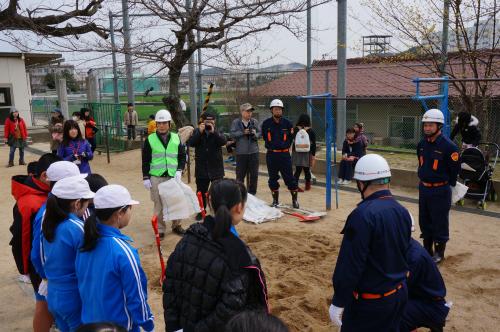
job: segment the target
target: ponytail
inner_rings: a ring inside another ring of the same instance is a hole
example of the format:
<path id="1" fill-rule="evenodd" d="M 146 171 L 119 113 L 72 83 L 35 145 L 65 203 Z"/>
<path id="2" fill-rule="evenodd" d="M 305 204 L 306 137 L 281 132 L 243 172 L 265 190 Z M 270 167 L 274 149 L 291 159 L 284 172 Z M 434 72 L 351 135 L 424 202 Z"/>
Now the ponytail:
<path id="1" fill-rule="evenodd" d="M 215 240 L 226 236 L 229 234 L 232 223 L 232 217 L 230 211 L 226 205 L 222 204 L 216 211 L 215 216 L 215 225 L 212 231 L 212 238 Z"/>
<path id="2" fill-rule="evenodd" d="M 100 209 L 95 209 L 94 211 L 86 221 L 84 225 L 84 241 L 82 246 L 80 249 L 81 252 L 92 251 L 97 245 L 100 235 L 98 230 L 97 225 L 100 221 L 106 221 L 110 219 L 115 212 L 124 209 L 130 208 L 130 205 L 123 207 L 124 206 L 114 208 Z"/>
<path id="3" fill-rule="evenodd" d="M 215 211 L 215 224 L 212 230 L 212 238 L 216 240 L 222 237 L 227 237 L 230 233 L 232 222 L 232 216 L 230 211 L 235 205 L 246 202 L 247 192 L 243 185 L 237 181 L 232 179 L 223 179 L 213 183 L 210 189 L 210 204 L 213 211 Z"/>
<path id="4" fill-rule="evenodd" d="M 76 200 L 70 199 L 60 199 L 53 195 L 49 195 L 46 206 L 46 210 L 42 225 L 42 232 L 45 239 L 49 242 L 53 242 L 55 236 L 55 232 L 59 224 L 66 219 L 71 211 L 71 203 Z"/>

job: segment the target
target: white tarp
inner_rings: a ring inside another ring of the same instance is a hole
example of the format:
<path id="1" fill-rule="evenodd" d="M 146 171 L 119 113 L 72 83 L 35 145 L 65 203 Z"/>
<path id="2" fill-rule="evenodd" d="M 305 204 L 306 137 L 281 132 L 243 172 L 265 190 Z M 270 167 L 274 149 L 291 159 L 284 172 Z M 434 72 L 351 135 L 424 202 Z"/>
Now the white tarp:
<path id="1" fill-rule="evenodd" d="M 252 223 L 259 224 L 265 222 L 274 220 L 282 217 L 283 213 L 278 209 L 270 206 L 265 202 L 250 194 L 248 194 L 245 210 L 243 218 L 245 220 Z"/>
<path id="2" fill-rule="evenodd" d="M 457 202 L 464 197 L 467 192 L 468 188 L 468 187 L 463 184 L 457 181 L 455 187 L 452 187 L 452 203 L 456 203 Z"/>
<path id="3" fill-rule="evenodd" d="M 174 179 L 171 179 L 160 184 L 158 188 L 162 202 L 163 208 L 163 219 L 166 221 L 185 219 L 190 217 L 195 214 L 200 212 L 200 209 L 196 194 L 194 192 L 190 187 L 183 183 Z"/>

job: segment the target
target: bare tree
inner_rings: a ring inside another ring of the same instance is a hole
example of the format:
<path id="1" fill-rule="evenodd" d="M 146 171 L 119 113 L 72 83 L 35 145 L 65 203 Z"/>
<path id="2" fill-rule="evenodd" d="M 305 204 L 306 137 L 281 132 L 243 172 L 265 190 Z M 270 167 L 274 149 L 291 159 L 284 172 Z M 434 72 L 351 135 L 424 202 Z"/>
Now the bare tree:
<path id="1" fill-rule="evenodd" d="M 364 4 L 370 8 L 376 18 L 376 28 L 393 35 L 404 46 L 413 51 L 400 53 L 407 58 L 411 52 L 414 60 L 419 61 L 426 67 L 428 72 L 436 76 L 445 75 L 453 79 L 470 78 L 499 78 L 499 64 L 500 52 L 499 47 L 500 36 L 498 32 L 497 19 L 499 8 L 496 0 L 450 0 L 450 51 L 445 58 L 444 71 L 441 66 L 442 57 L 441 34 L 438 27 L 443 17 L 443 2 L 435 0 L 364 0 Z M 490 122 L 489 109 L 492 81 L 463 82 L 457 81 L 451 84 L 458 93 L 462 109 L 478 116 L 482 122 L 482 128 L 485 138 L 490 134 Z"/>
<path id="2" fill-rule="evenodd" d="M 161 64 L 160 70 L 167 69 L 169 78 L 169 95 L 164 98 L 163 102 L 172 112 L 173 118 L 177 126 L 185 125 L 186 120 L 179 106 L 179 81 L 182 70 L 194 52 L 198 49 L 219 50 L 221 59 L 227 57 L 238 60 L 239 53 L 234 46 L 235 43 L 247 43 L 252 36 L 278 26 L 283 27 L 298 37 L 303 31 L 299 14 L 307 9 L 307 0 L 235 0 L 231 1 L 211 0 L 193 0 L 191 6 L 187 8 L 185 0 L 135 0 L 135 4 L 143 7 L 146 11 L 154 14 L 158 19 L 158 23 L 170 30 L 170 34 L 160 38 L 151 38 L 145 34 L 139 37 L 138 46 L 133 51 L 137 58 L 144 59 Z M 314 6 L 330 1 L 328 0 L 312 1 Z M 199 40 L 195 37 L 199 31 L 201 36 Z"/>
<path id="3" fill-rule="evenodd" d="M 98 12 L 104 0 L 97 0 L 83 1 L 77 0 L 71 4 L 65 1 L 58 5 L 49 2 L 45 5 L 38 4 L 33 8 L 25 1 L 24 7 L 21 0 L 11 0 L 0 3 L 0 31 L 7 30 L 18 30 L 31 31 L 42 36 L 50 36 L 61 37 L 78 35 L 93 32 L 103 38 L 107 38 L 106 30 L 92 21 L 92 17 Z"/>

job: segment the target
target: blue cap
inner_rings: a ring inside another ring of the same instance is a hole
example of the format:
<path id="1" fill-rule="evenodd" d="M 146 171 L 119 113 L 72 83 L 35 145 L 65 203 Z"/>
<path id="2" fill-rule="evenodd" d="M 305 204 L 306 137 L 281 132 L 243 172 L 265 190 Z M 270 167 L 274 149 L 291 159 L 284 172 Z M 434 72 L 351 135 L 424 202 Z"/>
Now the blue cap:
<path id="1" fill-rule="evenodd" d="M 58 113 L 62 114 L 61 110 L 58 108 L 54 108 L 52 112 L 57 113 Z"/>

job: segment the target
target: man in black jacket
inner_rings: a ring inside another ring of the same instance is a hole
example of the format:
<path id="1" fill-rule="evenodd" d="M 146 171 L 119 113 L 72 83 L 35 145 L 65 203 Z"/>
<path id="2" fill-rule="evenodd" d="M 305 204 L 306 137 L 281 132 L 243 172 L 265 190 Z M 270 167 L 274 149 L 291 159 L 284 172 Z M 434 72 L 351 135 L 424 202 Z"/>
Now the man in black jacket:
<path id="1" fill-rule="evenodd" d="M 210 183 L 223 178 L 225 174 L 223 161 L 222 148 L 227 143 L 227 139 L 223 134 L 218 132 L 215 125 L 215 118 L 212 114 L 205 112 L 200 117 L 198 127 L 186 144 L 195 148 L 195 174 L 197 191 L 202 193 L 204 206 L 206 206 L 206 199 L 205 195 L 208 191 Z"/>

